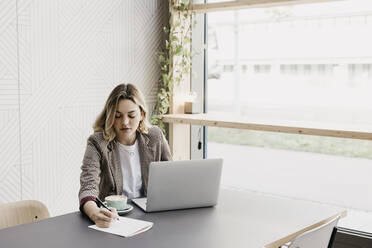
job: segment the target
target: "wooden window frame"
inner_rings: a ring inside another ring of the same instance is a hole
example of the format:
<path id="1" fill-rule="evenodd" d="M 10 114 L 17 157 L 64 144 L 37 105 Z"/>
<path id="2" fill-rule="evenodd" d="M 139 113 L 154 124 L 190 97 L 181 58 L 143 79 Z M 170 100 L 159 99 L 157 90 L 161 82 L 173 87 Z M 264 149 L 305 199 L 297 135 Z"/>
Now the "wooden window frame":
<path id="1" fill-rule="evenodd" d="M 238 10 L 242 9 L 251 8 L 256 8 L 271 7 L 291 5 L 300 4 L 306 4 L 337 1 L 343 1 L 341 0 L 238 0 L 234 1 L 225 1 L 213 3 L 208 3 L 192 4 L 191 11 L 195 13 L 204 13 L 220 11 Z"/>

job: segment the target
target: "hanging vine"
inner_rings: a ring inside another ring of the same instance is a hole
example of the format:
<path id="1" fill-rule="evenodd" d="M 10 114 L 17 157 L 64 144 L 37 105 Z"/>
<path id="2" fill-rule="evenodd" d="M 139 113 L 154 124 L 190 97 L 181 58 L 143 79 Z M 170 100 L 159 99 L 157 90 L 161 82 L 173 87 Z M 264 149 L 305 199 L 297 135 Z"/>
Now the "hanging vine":
<path id="1" fill-rule="evenodd" d="M 174 84 L 179 85 L 191 71 L 192 62 L 191 45 L 191 28 L 196 24 L 195 20 L 192 24 L 192 13 L 190 10 L 192 0 L 171 0 L 169 8 L 172 20 L 171 19 L 172 25 L 164 26 L 163 30 L 166 36 L 165 45 L 163 49 L 157 52 L 159 62 L 161 70 L 161 76 L 159 80 L 159 86 L 157 96 L 157 102 L 151 119 L 151 123 L 160 127 L 165 135 L 165 125 L 162 121 L 162 115 L 169 113 L 170 101 L 173 91 Z"/>

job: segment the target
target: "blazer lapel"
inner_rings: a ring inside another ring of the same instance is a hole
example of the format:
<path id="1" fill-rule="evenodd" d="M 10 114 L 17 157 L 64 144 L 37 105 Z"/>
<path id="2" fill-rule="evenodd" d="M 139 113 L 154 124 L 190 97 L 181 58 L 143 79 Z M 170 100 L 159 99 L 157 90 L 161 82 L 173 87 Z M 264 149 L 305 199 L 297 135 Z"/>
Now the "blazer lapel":
<path id="1" fill-rule="evenodd" d="M 148 136 L 139 132 L 137 132 L 137 136 L 139 152 L 142 178 L 143 190 L 146 196 L 147 194 L 148 179 L 149 163 L 154 160 L 153 159 L 153 151 L 151 147 L 149 146 L 149 142 L 150 140 Z"/>
<path id="2" fill-rule="evenodd" d="M 108 149 L 108 164 L 113 176 L 116 186 L 116 194 L 121 195 L 123 192 L 123 175 L 121 166 L 119 150 L 118 149 L 116 140 L 110 142 L 107 147 Z"/>

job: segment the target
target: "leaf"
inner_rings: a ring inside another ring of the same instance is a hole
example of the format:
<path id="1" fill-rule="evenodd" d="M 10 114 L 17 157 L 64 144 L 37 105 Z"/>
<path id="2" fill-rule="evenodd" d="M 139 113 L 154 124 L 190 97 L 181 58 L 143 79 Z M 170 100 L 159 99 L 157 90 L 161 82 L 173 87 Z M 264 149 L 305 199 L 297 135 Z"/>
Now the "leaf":
<path id="1" fill-rule="evenodd" d="M 179 56 L 182 50 L 182 46 L 177 46 L 175 49 L 174 55 L 176 55 L 177 56 L 178 54 Z"/>
<path id="2" fill-rule="evenodd" d="M 159 62 L 162 63 L 165 61 L 165 58 L 161 53 L 158 58 Z"/>
<path id="3" fill-rule="evenodd" d="M 179 39 L 176 35 L 172 35 L 171 37 L 171 41 L 178 41 Z"/>
<path id="4" fill-rule="evenodd" d="M 183 49 L 184 57 L 190 57 L 190 52 L 189 48 L 185 47 Z"/>
<path id="5" fill-rule="evenodd" d="M 167 91 L 163 88 L 164 89 L 160 89 L 160 91 L 163 95 L 167 93 Z"/>
<path id="6" fill-rule="evenodd" d="M 169 80 L 169 78 L 167 74 L 162 74 L 162 78 L 163 82 L 165 85 L 168 84 Z"/>

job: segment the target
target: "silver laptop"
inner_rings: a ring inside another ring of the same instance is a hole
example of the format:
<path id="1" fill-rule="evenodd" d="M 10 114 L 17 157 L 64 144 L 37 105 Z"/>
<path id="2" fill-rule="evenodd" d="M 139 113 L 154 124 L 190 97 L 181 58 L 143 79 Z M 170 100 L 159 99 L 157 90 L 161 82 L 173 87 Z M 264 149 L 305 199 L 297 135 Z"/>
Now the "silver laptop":
<path id="1" fill-rule="evenodd" d="M 205 159 L 201 160 L 173 161 L 154 162 L 150 163 L 148 185 L 147 198 L 142 198 L 132 199 L 132 201 L 146 212 L 193 208 L 202 207 L 213 206 L 217 204 L 222 167 L 222 159 Z"/>

